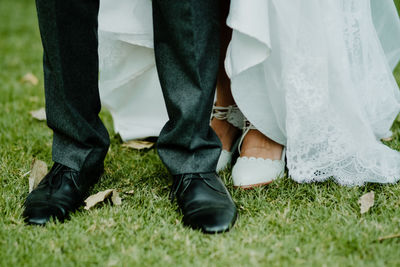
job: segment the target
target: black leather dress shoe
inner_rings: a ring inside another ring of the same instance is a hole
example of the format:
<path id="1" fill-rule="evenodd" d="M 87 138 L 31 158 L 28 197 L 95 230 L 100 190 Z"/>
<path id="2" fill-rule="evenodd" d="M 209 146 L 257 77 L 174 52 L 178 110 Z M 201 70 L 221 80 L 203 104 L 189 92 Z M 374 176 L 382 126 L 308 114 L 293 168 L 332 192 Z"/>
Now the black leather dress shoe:
<path id="1" fill-rule="evenodd" d="M 46 224 L 51 218 L 56 219 L 62 222 L 69 217 L 69 214 L 82 206 L 90 188 L 97 181 L 100 176 L 102 171 L 95 172 L 85 175 L 61 164 L 55 163 L 50 171 L 33 191 L 28 196 L 24 204 L 25 208 L 23 215 L 24 219 L 27 224 L 42 225 Z"/>
<path id="2" fill-rule="evenodd" d="M 174 183 L 172 187 L 170 196 L 172 201 L 176 197 L 183 214 L 183 223 L 195 229 L 199 229 L 206 233 L 219 233 L 228 231 L 235 223 L 237 216 L 237 208 L 224 184 L 216 173 L 198 173 L 194 174 L 186 174 L 174 176 Z"/>

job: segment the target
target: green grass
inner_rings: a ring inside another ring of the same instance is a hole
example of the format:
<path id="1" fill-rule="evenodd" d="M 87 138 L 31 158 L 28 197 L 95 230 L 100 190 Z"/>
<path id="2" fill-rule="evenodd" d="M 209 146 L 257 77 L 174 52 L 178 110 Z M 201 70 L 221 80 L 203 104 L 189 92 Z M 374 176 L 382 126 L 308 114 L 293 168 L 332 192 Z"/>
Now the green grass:
<path id="1" fill-rule="evenodd" d="M 168 173 L 153 150 L 142 152 L 121 148 L 119 138 L 112 133 L 112 122 L 108 113 L 102 111 L 102 117 L 111 133 L 112 145 L 106 160 L 106 172 L 101 181 L 92 191 L 115 188 L 122 192 L 134 189 L 134 195 L 123 194 L 123 206 L 102 205 L 91 210 L 74 213 L 70 221 L 63 224 L 50 223 L 47 227 L 37 227 L 25 226 L 21 217 L 23 202 L 28 192 L 28 180 L 21 176 L 29 170 L 33 158 L 38 158 L 51 164 L 51 132 L 44 123 L 36 121 L 30 117 L 29 112 L 44 105 L 40 39 L 37 24 L 34 1 L 22 0 L 0 0 L 0 262 L 0 266 L 68 266 L 83 265 L 118 266 L 145 265 L 170 266 L 175 265 L 212 266 L 249 265 L 288 266 L 298 265 L 313 266 L 400 266 L 400 238 L 377 243 L 380 236 L 400 233 L 400 185 L 368 185 L 364 187 L 342 187 L 330 182 L 311 184 L 298 184 L 288 179 L 283 179 L 266 188 L 243 192 L 233 188 L 227 172 L 224 177 L 240 210 L 240 217 L 234 229 L 229 233 L 215 236 L 205 235 L 181 226 L 181 216 L 168 199 L 170 180 Z M 357 201 L 361 195 L 371 190 L 376 191 L 376 204 L 366 215 L 360 215 Z M 30 71 L 41 79 L 37 86 L 21 83 L 21 78 Z M 394 126 L 395 138 L 389 145 L 400 150 L 400 126 L 398 122 Z M 395 76 L 400 80 L 400 68 Z"/>

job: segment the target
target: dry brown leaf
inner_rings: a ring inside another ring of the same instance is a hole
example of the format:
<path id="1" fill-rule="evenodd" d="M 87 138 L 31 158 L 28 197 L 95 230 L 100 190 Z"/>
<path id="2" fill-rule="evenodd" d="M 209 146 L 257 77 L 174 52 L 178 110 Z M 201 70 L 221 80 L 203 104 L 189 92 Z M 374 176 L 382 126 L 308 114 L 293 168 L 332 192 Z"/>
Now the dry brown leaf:
<path id="1" fill-rule="evenodd" d="M 149 149 L 153 147 L 155 143 L 147 141 L 137 140 L 132 140 L 127 142 L 122 145 L 124 147 L 130 148 L 138 150 L 147 149 Z"/>
<path id="2" fill-rule="evenodd" d="M 370 208 L 374 206 L 374 200 L 375 196 L 374 191 L 372 191 L 370 192 L 365 194 L 360 198 L 358 202 L 360 205 L 360 213 L 363 214 L 369 211 Z"/>
<path id="3" fill-rule="evenodd" d="M 134 194 L 134 190 L 131 190 L 123 193 L 130 195 Z"/>
<path id="4" fill-rule="evenodd" d="M 112 203 L 115 205 L 121 205 L 121 199 L 119 196 L 118 192 L 114 189 L 107 189 L 107 190 L 99 192 L 95 194 L 88 197 L 85 201 L 86 204 L 85 209 L 88 210 L 93 207 L 99 203 L 103 202 L 107 199 L 111 198 Z"/>
<path id="5" fill-rule="evenodd" d="M 33 85 L 37 85 L 39 82 L 38 78 L 33 74 L 32 73 L 28 73 L 26 74 L 25 74 L 21 80 L 21 82 L 28 83 Z"/>
<path id="6" fill-rule="evenodd" d="M 382 242 L 382 241 L 390 239 L 400 238 L 400 234 L 396 234 L 392 235 L 381 237 L 377 240 L 381 242 Z"/>
<path id="7" fill-rule="evenodd" d="M 383 138 L 380 140 L 387 142 L 389 142 L 393 140 L 393 136 L 390 137 L 384 138 Z"/>
<path id="8" fill-rule="evenodd" d="M 111 200 L 114 205 L 121 205 L 122 203 L 122 199 L 120 197 L 118 192 L 114 190 L 114 191 L 111 197 Z"/>
<path id="9" fill-rule="evenodd" d="M 46 115 L 45 108 L 40 108 L 39 110 L 31 111 L 30 112 L 31 116 L 36 119 L 40 121 L 45 121 L 46 119 Z"/>
<path id="10" fill-rule="evenodd" d="M 40 160 L 36 159 L 34 159 L 32 163 L 29 179 L 29 194 L 34 188 L 38 187 L 37 186 L 43 178 L 44 178 L 48 171 L 48 168 L 46 163 Z"/>
<path id="11" fill-rule="evenodd" d="M 112 194 L 113 190 L 114 189 L 107 189 L 109 190 L 102 191 L 88 197 L 85 201 L 86 205 L 85 204 L 85 209 L 88 210 L 93 207 L 97 204 L 104 201 L 106 199 Z"/>

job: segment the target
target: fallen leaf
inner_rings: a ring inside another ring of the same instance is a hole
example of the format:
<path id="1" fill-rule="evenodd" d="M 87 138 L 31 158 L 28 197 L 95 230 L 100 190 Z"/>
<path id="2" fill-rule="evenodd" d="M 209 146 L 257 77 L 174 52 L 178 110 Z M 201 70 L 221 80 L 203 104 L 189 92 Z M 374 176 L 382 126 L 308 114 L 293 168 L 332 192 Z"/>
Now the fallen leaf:
<path id="1" fill-rule="evenodd" d="M 122 199 L 120 197 L 118 192 L 114 190 L 114 191 L 111 197 L 111 200 L 114 205 L 121 205 L 122 203 Z"/>
<path id="2" fill-rule="evenodd" d="M 31 111 L 30 112 L 31 116 L 36 119 L 40 121 L 45 121 L 46 119 L 46 115 L 45 108 L 40 108 L 39 110 Z"/>
<path id="3" fill-rule="evenodd" d="M 131 190 L 123 193 L 130 195 L 134 194 L 134 190 Z"/>
<path id="4" fill-rule="evenodd" d="M 29 83 L 33 85 L 37 85 L 39 82 L 38 78 L 35 75 L 31 73 L 28 73 L 26 74 L 22 77 L 21 82 L 25 83 Z"/>
<path id="5" fill-rule="evenodd" d="M 387 142 L 389 142 L 393 140 L 393 136 L 390 137 L 384 138 L 383 138 L 380 140 Z"/>
<path id="6" fill-rule="evenodd" d="M 360 213 L 363 214 L 369 211 L 370 208 L 374 206 L 374 198 L 375 196 L 374 191 L 372 191 L 370 192 L 365 194 L 361 197 L 360 198 L 358 202 L 360 205 Z"/>
<path id="7" fill-rule="evenodd" d="M 138 150 L 147 149 L 149 149 L 153 147 L 155 143 L 147 141 L 137 140 L 132 140 L 127 142 L 122 145 L 124 147 L 130 148 Z"/>
<path id="8" fill-rule="evenodd" d="M 88 210 L 97 204 L 104 201 L 106 199 L 112 195 L 113 189 L 107 189 L 109 190 L 102 191 L 88 197 L 85 201 L 86 204 L 85 209 Z"/>
<path id="9" fill-rule="evenodd" d="M 381 237 L 377 240 L 381 242 L 382 242 L 382 241 L 390 239 L 400 238 L 400 234 L 394 234 L 396 235 L 392 235 Z"/>
<path id="10" fill-rule="evenodd" d="M 29 194 L 34 188 L 38 187 L 37 186 L 43 178 L 44 178 L 48 171 L 48 168 L 46 163 L 40 160 L 36 159 L 34 159 L 32 163 L 29 179 Z"/>
<path id="11" fill-rule="evenodd" d="M 116 205 L 121 205 L 121 198 L 119 197 L 119 193 L 114 189 L 107 189 L 107 190 L 99 192 L 95 194 L 88 197 L 85 201 L 86 204 L 85 209 L 88 210 L 93 207 L 99 203 L 104 202 L 105 200 L 110 198 L 113 204 Z"/>

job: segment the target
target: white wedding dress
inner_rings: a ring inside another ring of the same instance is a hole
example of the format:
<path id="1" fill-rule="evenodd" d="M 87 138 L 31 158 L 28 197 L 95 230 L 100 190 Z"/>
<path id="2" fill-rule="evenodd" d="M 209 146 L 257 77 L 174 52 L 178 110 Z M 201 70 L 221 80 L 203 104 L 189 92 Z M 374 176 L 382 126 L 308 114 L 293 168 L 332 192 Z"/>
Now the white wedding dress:
<path id="1" fill-rule="evenodd" d="M 391 135 L 390 128 L 400 109 L 400 93 L 392 72 L 400 58 L 400 23 L 393 0 L 231 0 L 231 8 L 227 23 L 233 30 L 233 36 L 226 55 L 225 68 L 232 82 L 232 92 L 239 107 L 248 119 L 264 134 L 287 147 L 287 165 L 290 177 L 299 182 L 321 181 L 331 178 L 344 185 L 360 185 L 366 182 L 393 183 L 400 179 L 400 153 L 389 148 L 381 143 L 380 139 Z M 125 140 L 157 135 L 166 121 L 167 116 L 156 71 L 152 45 L 151 0 L 101 0 L 99 21 L 100 89 L 102 102 L 110 111 L 113 117 L 115 130 Z"/>

